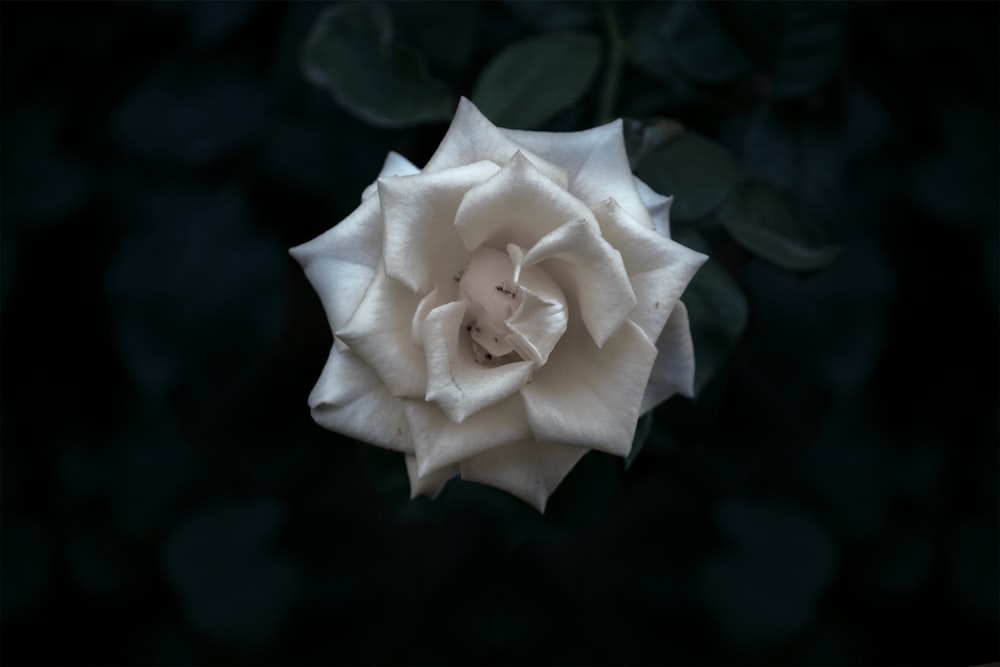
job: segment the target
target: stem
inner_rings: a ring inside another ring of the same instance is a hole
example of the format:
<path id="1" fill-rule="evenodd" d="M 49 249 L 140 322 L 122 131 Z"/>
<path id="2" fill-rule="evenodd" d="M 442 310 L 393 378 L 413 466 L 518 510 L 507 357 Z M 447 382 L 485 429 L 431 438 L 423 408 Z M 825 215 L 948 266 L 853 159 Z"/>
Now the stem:
<path id="1" fill-rule="evenodd" d="M 602 4 L 603 12 L 609 40 L 608 59 L 604 74 L 599 105 L 598 124 L 603 124 L 611 121 L 616 117 L 615 110 L 624 63 L 625 43 L 621 35 L 617 18 L 614 11 L 612 2 L 605 0 Z"/>

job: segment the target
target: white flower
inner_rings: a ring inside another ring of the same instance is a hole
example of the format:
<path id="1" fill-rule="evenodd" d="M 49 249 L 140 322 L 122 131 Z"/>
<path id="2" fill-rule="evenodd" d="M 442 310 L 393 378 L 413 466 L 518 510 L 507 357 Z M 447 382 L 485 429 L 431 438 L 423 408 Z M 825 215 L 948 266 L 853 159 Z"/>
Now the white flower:
<path id="1" fill-rule="evenodd" d="M 440 146 L 423 170 L 391 152 L 376 183 L 365 190 L 360 207 L 331 230 L 292 251 L 322 300 L 334 338 L 328 361 L 308 400 L 315 420 L 324 427 L 404 454 L 413 494 L 436 496 L 453 475 L 508 491 L 543 511 L 549 496 L 586 451 L 595 449 L 626 457 L 640 415 L 675 393 L 691 396 L 695 357 L 681 293 L 706 257 L 669 239 L 668 218 L 671 198 L 657 194 L 630 173 L 620 121 L 573 134 L 497 129 L 465 98 Z"/>

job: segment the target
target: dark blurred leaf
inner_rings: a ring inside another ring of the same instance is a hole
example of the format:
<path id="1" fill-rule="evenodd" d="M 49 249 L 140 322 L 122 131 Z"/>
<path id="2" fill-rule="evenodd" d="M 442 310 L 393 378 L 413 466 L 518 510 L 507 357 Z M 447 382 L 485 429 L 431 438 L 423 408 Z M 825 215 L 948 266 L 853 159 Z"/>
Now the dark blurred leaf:
<path id="1" fill-rule="evenodd" d="M 688 310 L 695 352 L 696 366 L 694 390 L 696 397 L 727 360 L 742 336 L 747 324 L 749 309 L 744 294 L 718 262 L 711 258 L 701 267 L 686 289 L 682 299 Z M 689 229 L 678 229 L 674 236 L 677 241 L 700 252 L 709 253 L 709 248 L 697 233 Z"/>
<path id="2" fill-rule="evenodd" d="M 713 5 L 705 3 L 682 1 L 670 3 L 652 3 L 638 13 L 628 38 L 632 53 L 638 65 L 657 78 L 670 80 L 670 71 L 675 70 L 684 76 L 701 83 L 715 84 L 734 80 L 750 69 L 750 62 L 727 34 L 721 23 Z"/>
<path id="3" fill-rule="evenodd" d="M 1000 590 L 1000 576 L 997 565 L 997 555 L 1000 550 L 996 520 L 995 506 L 991 517 L 981 516 L 966 518 L 954 529 L 950 567 L 951 573 L 958 597 L 962 604 L 978 611 L 993 623 L 998 621 L 998 590 Z"/>
<path id="4" fill-rule="evenodd" d="M 783 33 L 786 19 L 786 9 L 791 3 L 769 0 L 758 0 L 754 2 L 737 0 L 719 2 L 715 4 L 720 20 L 733 41 L 754 63 L 760 70 L 771 72 L 778 53 L 779 43 L 775 36 Z"/>
<path id="5" fill-rule="evenodd" d="M 186 18 L 192 42 L 201 47 L 211 47 L 223 42 L 231 37 L 253 19 L 260 6 L 251 2 L 172 2 L 168 0 L 157 0 L 153 6 L 160 11 L 181 14 Z"/>
<path id="6" fill-rule="evenodd" d="M 118 105 L 111 117 L 111 135 L 120 151 L 133 158 L 182 166 L 195 166 L 208 164 L 230 155 L 255 141 L 263 121 L 262 88 L 250 68 L 242 65 L 213 63 L 209 65 L 164 65 L 147 78 Z"/>
<path id="7" fill-rule="evenodd" d="M 906 184 L 908 193 L 915 203 L 928 213 L 943 221 L 957 223 L 990 221 L 995 225 L 999 207 L 998 186 L 1000 182 L 1000 162 L 997 158 L 998 130 L 996 119 L 973 107 L 956 107 L 944 111 L 942 118 L 944 145 L 911 169 Z"/>
<path id="8" fill-rule="evenodd" d="M 0 607 L 5 621 L 9 618 L 30 608 L 39 606 L 43 600 L 43 595 L 48 585 L 50 558 L 49 550 L 42 527 L 35 521 L 13 516 L 8 503 L 4 513 L 4 518 L 0 525 L 3 547 L 0 557 L 3 574 L 3 585 L 0 589 Z"/>
<path id="9" fill-rule="evenodd" d="M 164 398 L 185 391 L 188 399 L 215 404 L 235 398 L 255 372 L 259 372 L 267 360 L 267 353 L 283 329 L 288 306 L 286 291 L 289 267 L 286 249 L 255 226 L 244 193 L 236 187 L 219 191 L 189 184 L 148 186 L 130 177 L 121 178 L 119 199 L 128 203 L 117 213 L 126 227 L 109 270 L 106 281 L 122 358 L 137 387 L 149 397 Z"/>
<path id="10" fill-rule="evenodd" d="M 367 122 L 384 127 L 403 127 L 420 123 L 449 120 L 453 109 L 452 96 L 444 85 L 431 77 L 421 54 L 394 41 L 390 16 L 379 3 L 352 4 L 348 3 L 331 8 L 321 15 L 307 38 L 303 50 L 303 66 L 306 76 L 312 83 L 326 88 L 340 105 Z"/>
<path id="11" fill-rule="evenodd" d="M 843 20 L 843 5 L 831 2 L 797 2 L 782 4 L 785 11 L 785 23 L 784 30 L 777 39 L 778 46 L 773 69 L 773 94 L 779 98 L 802 97 L 817 90 L 830 80 L 839 67 L 843 58 L 845 35 Z"/>
<path id="12" fill-rule="evenodd" d="M 806 628 L 834 574 L 838 558 L 838 545 L 827 527 L 810 511 L 789 501 L 729 498 L 716 509 L 716 524 L 729 546 L 706 561 L 698 575 L 698 587 L 704 600 L 727 636 L 739 646 L 753 648 L 786 640 Z"/>
<path id="13" fill-rule="evenodd" d="M 522 0 L 502 0 L 503 4 L 516 16 L 529 25 L 542 31 L 577 29 L 587 27 L 595 23 L 597 19 L 599 4 L 592 2 L 586 2 L 563 0 L 558 0 L 542 2 L 526 2 Z"/>
<path id="14" fill-rule="evenodd" d="M 796 212 L 788 198 L 777 187 L 758 179 L 750 179 L 739 186 L 727 199 L 718 212 L 718 217 L 723 226 L 739 243 L 752 252 L 786 269 L 798 271 L 808 271 L 825 267 L 836 258 L 839 250 L 836 246 L 816 240 L 815 232 L 810 227 L 807 217 L 800 212 Z"/>
<path id="15" fill-rule="evenodd" d="M 5 119 L 2 126 L 3 164 L 3 178 L 0 182 L 0 205 L 5 221 L 52 223 L 64 218 L 80 209 L 92 196 L 96 189 L 96 180 L 89 166 L 80 160 L 59 150 L 57 140 L 62 128 L 58 110 L 54 107 L 32 106 Z"/>
<path id="16" fill-rule="evenodd" d="M 434 71 L 456 73 L 468 66 L 477 46 L 479 2 L 393 2 L 387 6 L 393 17 L 393 23 L 398 29 L 400 41 L 411 45 L 427 58 L 428 64 Z"/>
<path id="17" fill-rule="evenodd" d="M 652 118 L 645 120 L 625 118 L 623 131 L 630 164 L 633 168 L 651 153 L 682 137 L 685 132 L 684 126 L 677 121 L 667 118 Z"/>
<path id="18" fill-rule="evenodd" d="M 723 201 L 727 195 L 744 176 L 743 167 L 724 147 L 695 133 L 688 132 L 684 136 L 649 154 L 637 167 L 637 174 L 655 190 L 665 195 L 674 195 L 674 201 L 671 211 L 672 220 L 696 220 L 710 215 Z"/>
<path id="19" fill-rule="evenodd" d="M 247 501 L 231 501 L 201 507 L 185 518 L 169 535 L 163 549 L 163 563 L 170 581 L 187 609 L 191 621 L 198 630 L 215 641 L 244 649 L 258 649 L 271 640 L 297 600 L 301 589 L 302 574 L 298 565 L 271 545 L 285 522 L 284 509 L 270 499 L 261 498 Z"/>
<path id="20" fill-rule="evenodd" d="M 852 128 L 834 128 L 809 121 L 801 115 L 784 113 L 773 107 L 761 107 L 750 117 L 746 130 L 741 155 L 747 166 L 755 175 L 763 176 L 793 195 L 797 204 L 806 208 L 816 221 L 822 223 L 829 229 L 838 229 L 843 225 L 847 198 L 845 192 L 846 152 L 850 146 Z"/>
<path id="21" fill-rule="evenodd" d="M 130 426 L 116 442 L 117 469 L 114 484 L 116 522 L 122 533 L 133 536 L 149 534 L 182 494 L 194 481 L 202 469 L 201 461 L 195 449 L 179 433 L 172 415 L 165 410 L 153 409 L 140 414 L 136 424 Z"/>
<path id="22" fill-rule="evenodd" d="M 583 95 L 592 82 L 600 61 L 600 40 L 592 34 L 550 33 L 517 42 L 509 46 L 490 62 L 478 77 L 471 99 L 489 119 L 499 126 L 520 129 L 536 128 L 561 110 L 571 105 Z"/>

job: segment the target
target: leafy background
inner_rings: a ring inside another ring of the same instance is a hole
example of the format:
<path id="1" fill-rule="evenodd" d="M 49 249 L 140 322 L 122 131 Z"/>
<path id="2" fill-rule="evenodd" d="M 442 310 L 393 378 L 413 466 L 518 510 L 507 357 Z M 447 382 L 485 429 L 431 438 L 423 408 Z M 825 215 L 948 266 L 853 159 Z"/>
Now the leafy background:
<path id="1" fill-rule="evenodd" d="M 998 68 L 997 3 L 718 4 L 416 3 L 340 8 L 353 24 L 335 40 L 313 42 L 327 5 L 260 3 L 7 3 L 0 5 L 2 421 L 2 658 L 5 663 L 773 662 L 975 664 L 998 660 Z M 459 94 L 471 96 L 501 123 L 543 129 L 581 129 L 609 117 L 626 116 L 640 175 L 677 195 L 675 233 L 714 256 L 689 293 L 701 366 L 697 401 L 674 399 L 641 424 L 645 447 L 626 472 L 620 460 L 589 454 L 553 497 L 545 517 L 498 491 L 454 481 L 437 501 L 410 500 L 400 458 L 323 431 L 310 421 L 304 400 L 325 359 L 330 336 L 319 302 L 286 252 L 349 213 L 391 149 L 422 165 L 438 143 Z M 516 67 L 527 54 L 538 67 Z"/>

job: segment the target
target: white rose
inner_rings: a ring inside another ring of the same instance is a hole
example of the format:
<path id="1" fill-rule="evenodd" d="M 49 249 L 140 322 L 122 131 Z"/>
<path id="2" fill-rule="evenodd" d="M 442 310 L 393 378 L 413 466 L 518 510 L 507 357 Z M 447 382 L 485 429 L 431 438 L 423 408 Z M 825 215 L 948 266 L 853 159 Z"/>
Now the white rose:
<path id="1" fill-rule="evenodd" d="M 436 495 L 453 475 L 503 489 L 543 511 L 548 497 L 585 453 L 593 448 L 620 456 L 629 454 L 638 417 L 675 393 L 692 395 L 694 357 L 686 310 L 679 296 L 706 257 L 669 239 L 668 216 L 672 198 L 659 195 L 631 174 L 619 121 L 582 132 L 560 133 L 517 131 L 494 127 L 469 100 L 462 99 L 444 140 L 422 171 L 393 152 L 355 211 L 328 232 L 291 250 L 322 300 L 334 338 L 328 361 L 308 400 L 315 420 L 326 428 L 405 454 L 412 494 Z"/>

